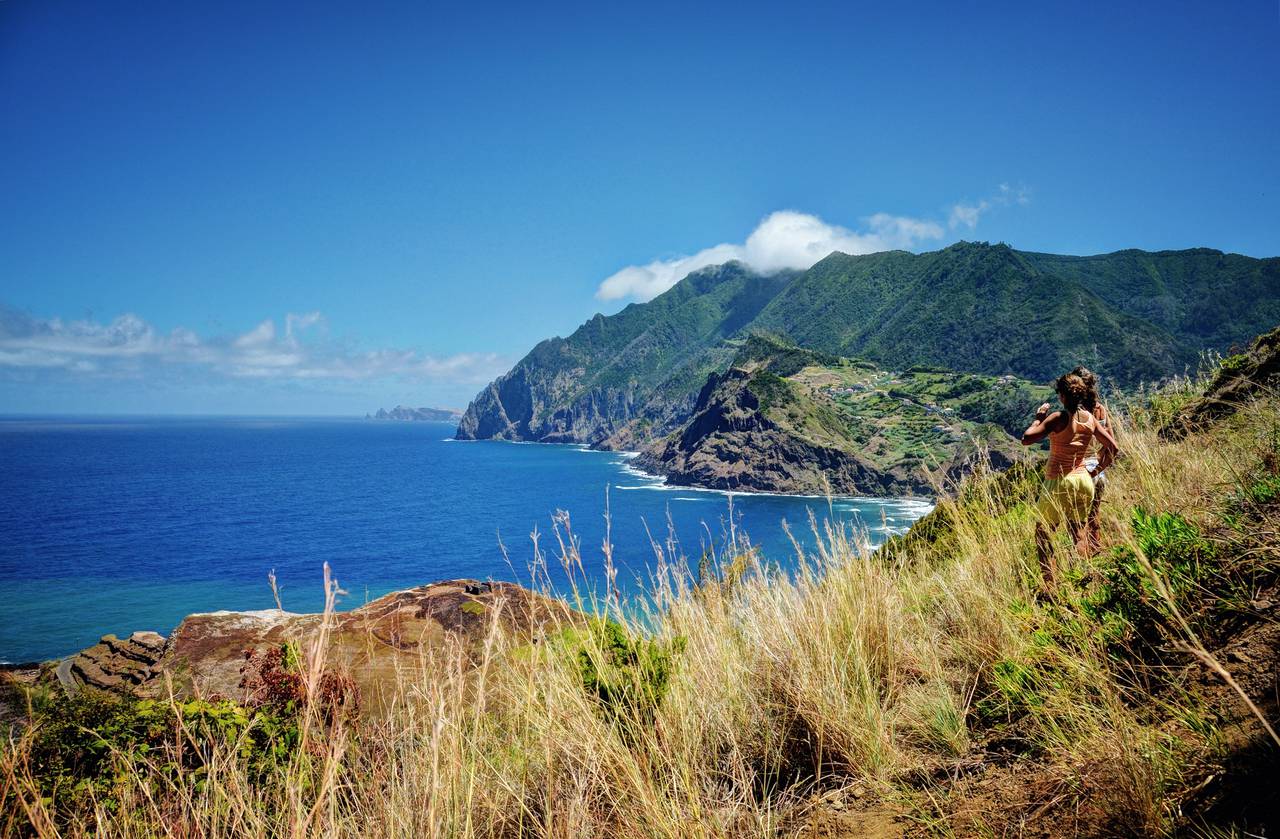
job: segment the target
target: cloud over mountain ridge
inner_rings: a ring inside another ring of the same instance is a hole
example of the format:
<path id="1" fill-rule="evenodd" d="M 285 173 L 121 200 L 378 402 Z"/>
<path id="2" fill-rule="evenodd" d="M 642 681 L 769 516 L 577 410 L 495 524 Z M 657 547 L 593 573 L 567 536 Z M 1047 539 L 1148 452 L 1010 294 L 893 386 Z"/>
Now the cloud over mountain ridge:
<path id="1" fill-rule="evenodd" d="M 772 212 L 762 220 L 741 244 L 723 243 L 701 250 L 691 255 L 655 260 L 647 264 L 624 267 L 601 282 L 595 295 L 599 300 L 614 300 L 628 298 L 641 302 L 651 299 L 669 288 L 689 273 L 708 266 L 738 260 L 761 272 L 767 273 L 785 269 L 805 270 L 834 251 L 856 255 L 896 249 L 912 250 L 925 243 L 940 241 L 949 230 L 974 229 L 982 216 L 994 208 L 1029 203 L 1028 188 L 1001 184 L 995 193 L 972 204 L 956 203 L 949 209 L 947 223 L 878 212 L 862 219 L 862 229 L 855 230 L 827 222 L 815 215 L 788 209 Z"/>

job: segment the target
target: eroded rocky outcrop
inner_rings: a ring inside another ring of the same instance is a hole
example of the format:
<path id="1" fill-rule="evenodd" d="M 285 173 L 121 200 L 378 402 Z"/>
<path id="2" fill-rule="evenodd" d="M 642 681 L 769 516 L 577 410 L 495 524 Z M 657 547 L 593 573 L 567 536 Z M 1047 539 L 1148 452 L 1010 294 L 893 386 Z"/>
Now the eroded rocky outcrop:
<path id="1" fill-rule="evenodd" d="M 773 376 L 775 395 L 768 405 L 754 389 L 754 377 L 758 369 L 733 368 L 722 374 L 712 374 L 700 392 L 689 420 L 674 432 L 646 445 L 634 462 L 637 467 L 664 476 L 673 484 L 720 489 L 790 493 L 886 496 L 931 495 L 980 465 L 1003 469 L 1013 460 L 996 446 L 988 449 L 964 442 L 952 445 L 948 459 L 928 469 L 903 465 L 880 466 L 864 455 L 844 424 L 815 395 Z"/>
<path id="2" fill-rule="evenodd" d="M 443 581 L 386 595 L 359 608 L 332 616 L 325 653 L 325 666 L 349 674 L 359 686 L 367 708 L 378 709 L 400 672 L 409 672 L 426 657 L 450 652 L 474 658 L 493 622 L 519 639 L 533 640 L 576 615 L 562 603 L 511 583 L 464 580 Z M 70 692 L 88 689 L 145 697 L 200 695 L 243 699 L 242 673 L 247 651 L 270 649 L 290 641 L 305 645 L 315 641 L 324 616 L 273 610 L 248 612 L 225 611 L 188 615 L 167 639 L 155 632 L 137 632 L 123 640 L 107 634 L 99 643 L 58 664 L 54 673 Z"/>
<path id="3" fill-rule="evenodd" d="M 1225 357 L 1217 374 L 1203 395 L 1183 406 L 1161 431 L 1161 435 L 1170 439 L 1178 439 L 1191 432 L 1203 430 L 1216 421 L 1230 415 L 1247 402 L 1280 385 L 1280 327 L 1255 338 L 1246 352 Z"/>
<path id="4" fill-rule="evenodd" d="M 102 636 L 99 642 L 60 664 L 57 673 L 63 685 L 73 690 L 81 685 L 121 693 L 130 693 L 151 680 L 157 673 L 156 667 L 163 657 L 167 646 L 165 637 L 153 631 L 136 631 L 123 640 L 112 634 Z"/>
<path id="5" fill-rule="evenodd" d="M 424 407 L 415 408 L 402 405 L 398 405 L 390 411 L 380 407 L 377 412 L 371 415 L 367 414 L 365 419 L 405 421 L 457 422 L 463 413 L 455 409 Z"/>

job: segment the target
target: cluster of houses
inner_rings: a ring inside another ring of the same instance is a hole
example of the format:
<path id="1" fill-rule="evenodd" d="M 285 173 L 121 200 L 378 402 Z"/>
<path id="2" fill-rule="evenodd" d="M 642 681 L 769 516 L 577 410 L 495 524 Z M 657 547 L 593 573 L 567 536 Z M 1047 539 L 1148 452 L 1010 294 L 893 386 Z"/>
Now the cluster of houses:
<path id="1" fill-rule="evenodd" d="M 850 386 L 838 387 L 830 387 L 825 390 L 831 395 L 850 395 L 862 392 L 872 391 L 880 388 L 902 383 L 900 377 L 900 372 L 884 372 L 874 380 L 867 382 L 856 382 Z"/>

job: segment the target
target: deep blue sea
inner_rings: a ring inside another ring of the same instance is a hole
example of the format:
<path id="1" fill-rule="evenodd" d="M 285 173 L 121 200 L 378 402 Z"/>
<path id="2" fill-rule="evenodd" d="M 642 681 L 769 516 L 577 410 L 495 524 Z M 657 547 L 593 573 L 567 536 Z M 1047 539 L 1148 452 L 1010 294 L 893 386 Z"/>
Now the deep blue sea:
<path id="1" fill-rule="evenodd" d="M 456 576 L 528 582 L 535 527 L 545 549 L 553 549 L 552 518 L 556 510 L 569 511 L 591 586 L 603 580 L 604 513 L 608 494 L 619 583 L 632 590 L 656 563 L 646 530 L 665 542 L 669 515 L 685 552 L 696 561 L 708 541 L 722 543 L 730 516 L 727 494 L 669 487 L 628 467 L 628 456 L 557 445 L 451 441 L 452 424 L 268 418 L 41 418 L 0 417 L 0 583 L 5 595 L 0 614 L 0 661 L 17 662 L 61 657 L 93 643 L 104 633 L 152 629 L 166 634 L 189 612 L 272 608 L 274 604 L 266 575 L 274 569 L 286 610 L 311 611 L 322 606 L 322 564 L 327 561 L 348 594 L 340 606 L 350 608 L 392 590 Z M 825 499 L 764 495 L 733 495 L 734 520 L 769 561 L 788 563 L 795 553 L 781 526 L 785 519 L 803 543 L 810 543 L 808 511 L 866 530 L 873 544 L 908 526 L 930 506 L 918 500 Z M 552 583 L 563 588 L 565 575 L 551 559 Z"/>

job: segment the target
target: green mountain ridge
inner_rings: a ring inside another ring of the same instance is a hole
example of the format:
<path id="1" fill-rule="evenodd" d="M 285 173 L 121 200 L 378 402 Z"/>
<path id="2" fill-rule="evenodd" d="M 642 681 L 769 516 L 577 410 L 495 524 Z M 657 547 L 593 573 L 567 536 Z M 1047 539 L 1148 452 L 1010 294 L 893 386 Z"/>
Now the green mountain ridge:
<path id="1" fill-rule="evenodd" d="M 765 305 L 796 276 L 794 271 L 762 276 L 737 261 L 696 271 L 648 303 L 632 304 L 613 316 L 596 315 L 567 338 L 552 338 L 541 342 L 509 372 L 485 388 L 468 407 L 457 432 L 460 439 L 500 439 L 598 443 L 635 419 L 644 418 L 666 424 L 689 405 L 709 373 L 726 367 L 735 352 L 722 342 L 747 328 Z"/>
<path id="2" fill-rule="evenodd" d="M 918 364 L 1042 383 L 1077 364 L 1086 364 L 1122 388 L 1162 379 L 1196 365 L 1205 350 L 1226 351 L 1280 321 L 1280 258 L 1259 259 L 1207 249 L 1151 252 L 1131 250 L 1093 256 L 1068 256 L 1019 251 L 1005 245 L 962 242 L 937 251 L 918 254 L 896 251 L 854 256 L 835 252 L 805 271 L 762 275 L 737 261 L 696 271 L 648 303 L 631 304 L 613 316 L 596 315 L 567 337 L 544 340 L 510 370 L 475 397 L 459 425 L 458 438 L 585 443 L 596 447 L 639 449 L 686 423 L 709 376 L 729 370 L 744 338 L 761 332 L 805 348 L 901 370 Z"/>
<path id="3" fill-rule="evenodd" d="M 1244 339 L 1280 311 L 1280 273 L 1274 259 L 1270 267 L 1271 311 L 1228 333 L 1220 327 L 1207 337 L 1170 329 L 1181 322 L 1168 316 L 1159 324 L 1138 316 L 1141 300 L 1108 287 L 1112 277 L 1139 270 L 1124 251 L 1114 265 L 1097 256 L 1106 270 L 1054 272 L 1045 268 L 1067 264 L 1064 258 L 1018 252 L 1008 247 L 962 243 L 940 251 L 917 255 L 901 252 L 872 255 L 878 259 L 835 253 L 815 265 L 769 304 L 755 322 L 759 327 L 783 334 L 799 344 L 845 355 L 855 355 L 891 365 L 934 364 L 960 370 L 1018 376 L 1042 382 L 1081 362 L 1126 384 L 1163 377 L 1195 362 L 1201 349 Z M 1181 301 L 1196 295 L 1210 279 L 1206 274 L 1199 283 L 1183 282 L 1166 294 Z M 1213 275 L 1226 285 L 1241 284 L 1235 277 Z"/>

